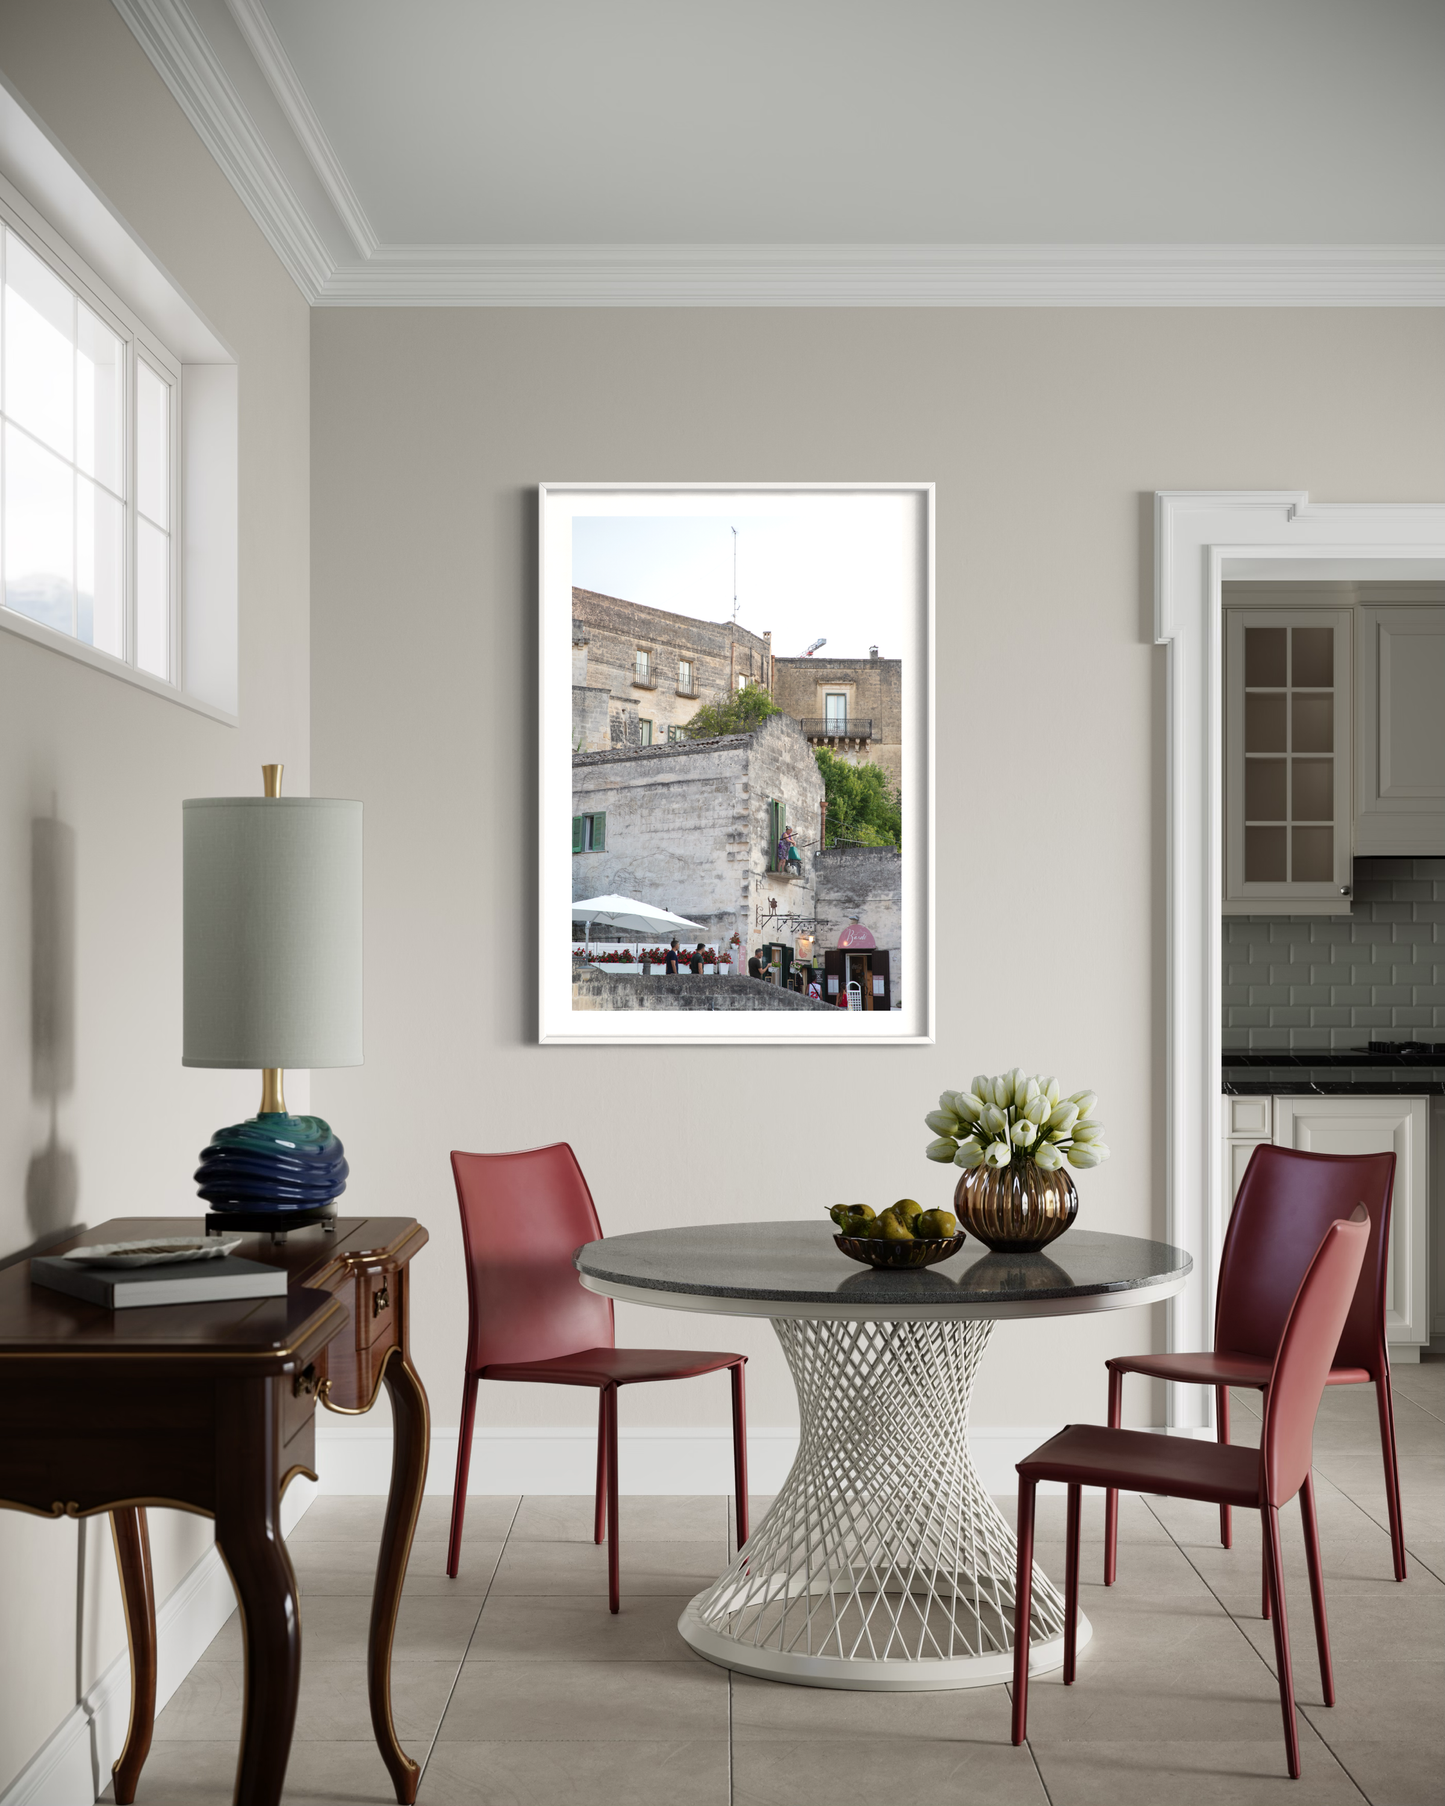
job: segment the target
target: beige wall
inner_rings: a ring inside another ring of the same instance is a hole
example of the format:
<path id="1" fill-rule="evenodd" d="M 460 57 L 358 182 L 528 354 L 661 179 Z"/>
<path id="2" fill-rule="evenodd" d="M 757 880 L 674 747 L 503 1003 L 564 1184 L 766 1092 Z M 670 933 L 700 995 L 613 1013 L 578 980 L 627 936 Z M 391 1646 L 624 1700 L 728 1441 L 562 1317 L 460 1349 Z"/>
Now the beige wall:
<path id="1" fill-rule="evenodd" d="M 254 1075 L 184 1072 L 180 1065 L 180 800 L 187 795 L 257 791 L 262 759 L 284 759 L 290 788 L 308 789 L 308 319 L 305 304 L 108 0 L 10 0 L 0 11 L 0 70 L 236 351 L 240 370 L 241 727 L 229 727 L 12 634 L 0 631 L 0 1219 L 0 1257 L 63 1225 L 128 1214 L 193 1212 L 195 1156 L 214 1128 L 255 1109 Z M 0 1511 L 0 1789 L 124 1647 L 106 1520 L 88 1523 L 82 1627 L 77 1626 L 78 1526 Z M 211 1541 L 208 1521 L 159 1510 L 151 1515 L 158 1595 L 164 1598 Z M 61 1058 L 32 1048 L 32 1006 L 53 1007 L 50 974 L 60 987 Z M 36 940 L 43 997 L 33 997 Z"/>
<path id="2" fill-rule="evenodd" d="M 924 1114 L 940 1089 L 1018 1062 L 1098 1090 L 1114 1158 L 1081 1178 L 1082 1224 L 1141 1234 L 1162 1232 L 1163 652 L 1151 645 L 1151 493 L 1157 488 L 1307 488 L 1318 500 L 1437 499 L 1444 493 L 1445 335 L 1440 316 L 1404 311 L 480 311 L 320 310 L 313 318 L 313 713 L 317 788 L 367 804 L 367 1065 L 316 1077 L 317 1104 L 347 1142 L 358 1205 L 417 1213 L 434 1238 L 416 1266 L 415 1348 L 440 1424 L 456 1423 L 466 1298 L 446 1151 L 573 1141 L 609 1228 L 806 1214 L 843 1195 L 945 1201 L 950 1175 L 923 1162 Z M 916 1050 L 536 1047 L 536 483 L 547 479 L 818 480 L 930 478 L 937 482 L 938 1045 Z M 1104 1410 L 1103 1358 L 1163 1336 L 1159 1310 L 1000 1328 L 977 1395 L 981 1421 L 1026 1426 Z M 792 1392 L 766 1324 L 620 1307 L 621 1339 L 749 1351 L 753 1422 L 791 1422 Z M 585 1423 L 591 1406 L 563 1389 L 485 1388 L 480 1410 L 491 1423 Z M 724 1389 L 701 1381 L 629 1395 L 623 1424 L 725 1420 Z M 585 421 L 612 422 L 605 450 L 577 458 Z M 1009 829 L 991 846 L 977 815 L 984 798 Z"/>

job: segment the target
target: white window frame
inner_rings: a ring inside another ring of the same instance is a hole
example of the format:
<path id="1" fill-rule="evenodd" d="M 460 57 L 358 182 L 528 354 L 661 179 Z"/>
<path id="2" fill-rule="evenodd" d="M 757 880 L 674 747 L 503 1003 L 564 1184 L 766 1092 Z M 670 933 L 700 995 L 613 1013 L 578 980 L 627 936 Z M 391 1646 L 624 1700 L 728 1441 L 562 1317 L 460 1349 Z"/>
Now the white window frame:
<path id="1" fill-rule="evenodd" d="M 239 720 L 239 370 L 236 354 L 78 166 L 65 155 L 0 76 L 0 196 L 9 226 L 98 314 L 136 344 L 166 379 L 171 389 L 170 675 L 162 680 L 124 659 L 0 605 L 0 656 L 6 655 L 5 637 L 11 634 L 231 727 Z M 133 634 L 134 524 L 127 524 L 126 631 Z M 134 434 L 133 377 L 127 388 L 128 434 Z M 125 506 L 133 511 L 136 493 L 132 474 Z M 134 442 L 127 439 L 127 458 L 134 468 Z"/>
<path id="2" fill-rule="evenodd" d="M 122 653 L 118 656 L 7 607 L 0 574 L 0 624 L 59 649 L 79 654 L 148 684 L 174 690 L 184 666 L 179 547 L 183 538 L 180 424 L 181 363 L 79 256 L 29 210 L 14 204 L 20 198 L 0 187 L 0 220 L 53 274 L 121 340 L 124 350 L 121 498 L 123 515 L 122 594 Z M 137 387 L 139 364 L 144 361 L 167 386 L 168 548 L 167 677 L 141 670 L 137 663 L 138 425 Z M 25 432 L 23 425 L 4 414 L 0 418 Z M 0 468 L 3 472 L 4 448 L 0 439 Z M 0 542 L 3 546 L 4 522 L 0 519 Z"/>
<path id="3" fill-rule="evenodd" d="M 678 659 L 678 686 L 679 692 L 687 696 L 695 695 L 695 664 L 693 660 L 687 659 Z"/>

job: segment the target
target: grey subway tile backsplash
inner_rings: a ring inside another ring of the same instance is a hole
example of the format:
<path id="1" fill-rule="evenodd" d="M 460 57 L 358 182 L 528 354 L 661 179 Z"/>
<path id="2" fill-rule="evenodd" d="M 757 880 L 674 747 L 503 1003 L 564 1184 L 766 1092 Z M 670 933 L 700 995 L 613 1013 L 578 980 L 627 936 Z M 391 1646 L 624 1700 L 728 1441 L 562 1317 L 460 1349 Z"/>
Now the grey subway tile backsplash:
<path id="1" fill-rule="evenodd" d="M 1437 1039 L 1445 1024 L 1445 859 L 1357 859 L 1355 863 L 1351 919 L 1295 917 L 1225 917 L 1223 921 L 1223 1030 L 1225 1051 L 1364 1049 L 1370 1040 Z"/>

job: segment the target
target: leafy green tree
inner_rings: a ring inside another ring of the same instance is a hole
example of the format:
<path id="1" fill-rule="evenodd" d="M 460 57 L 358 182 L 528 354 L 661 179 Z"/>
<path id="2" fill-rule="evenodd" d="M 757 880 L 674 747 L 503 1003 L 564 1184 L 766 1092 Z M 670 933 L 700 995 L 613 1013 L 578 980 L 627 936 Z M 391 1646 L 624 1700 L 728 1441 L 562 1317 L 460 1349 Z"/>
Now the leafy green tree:
<path id="1" fill-rule="evenodd" d="M 691 739 L 750 732 L 767 719 L 781 712 L 766 689 L 750 681 L 719 704 L 704 704 L 686 725 L 685 731 Z"/>
<path id="2" fill-rule="evenodd" d="M 825 749 L 815 749 L 815 756 L 825 785 L 827 845 L 847 843 L 871 846 L 901 846 L 901 796 L 880 767 L 872 764 L 850 765 Z"/>

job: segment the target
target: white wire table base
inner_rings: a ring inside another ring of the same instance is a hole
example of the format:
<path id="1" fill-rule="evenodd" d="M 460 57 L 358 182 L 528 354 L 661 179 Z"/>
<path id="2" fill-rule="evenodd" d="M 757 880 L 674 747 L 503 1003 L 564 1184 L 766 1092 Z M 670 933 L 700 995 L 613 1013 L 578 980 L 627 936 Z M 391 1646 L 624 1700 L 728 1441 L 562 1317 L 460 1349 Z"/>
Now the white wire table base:
<path id="1" fill-rule="evenodd" d="M 680 1634 L 699 1654 L 733 1670 L 797 1684 L 873 1691 L 954 1689 L 1011 1680 L 1017 1548 L 1014 1535 L 974 1472 L 967 1436 L 970 1392 L 993 1325 L 988 1320 L 899 1322 L 773 1319 L 798 1391 L 801 1436 L 797 1457 L 775 1502 L 720 1579 L 690 1602 L 679 1622 Z M 1030 1672 L 1062 1666 L 1064 1600 L 1036 1565 L 1033 1578 Z M 1081 1614 L 1077 1633 L 1081 1647 L 1092 1631 Z"/>

